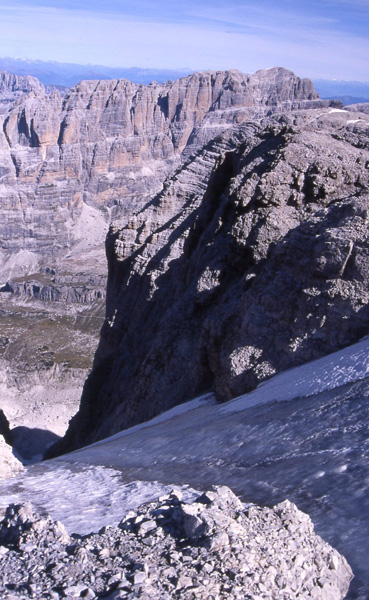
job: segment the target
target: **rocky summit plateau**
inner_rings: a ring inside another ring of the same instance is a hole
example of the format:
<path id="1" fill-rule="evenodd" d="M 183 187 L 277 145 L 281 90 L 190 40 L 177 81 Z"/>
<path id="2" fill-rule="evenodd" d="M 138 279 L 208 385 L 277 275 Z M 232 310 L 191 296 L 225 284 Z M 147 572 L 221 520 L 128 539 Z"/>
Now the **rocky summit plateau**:
<path id="1" fill-rule="evenodd" d="M 368 333 L 369 112 L 366 104 L 343 107 L 341 102 L 321 100 L 310 81 L 280 67 L 245 75 L 235 70 L 195 73 L 172 83 L 141 85 L 126 80 L 84 81 L 62 92 L 45 87 L 34 78 L 0 75 L 0 324 L 0 454 L 4 476 L 15 475 L 1 485 L 0 588 L 4 598 L 144 598 L 286 600 L 301 598 L 363 600 L 369 589 L 362 564 L 367 545 L 357 540 L 367 513 L 361 481 L 366 481 L 365 411 L 368 369 L 363 349 Z M 347 476 L 347 507 L 338 499 L 336 480 Z M 315 534 L 310 518 L 294 506 L 295 500 L 316 519 L 318 530 L 337 551 Z M 306 366 L 313 387 L 297 383 Z M 182 487 L 187 499 L 165 489 L 170 483 Z M 235 487 L 240 500 L 224 485 Z M 354 572 L 340 552 L 347 553 Z"/>

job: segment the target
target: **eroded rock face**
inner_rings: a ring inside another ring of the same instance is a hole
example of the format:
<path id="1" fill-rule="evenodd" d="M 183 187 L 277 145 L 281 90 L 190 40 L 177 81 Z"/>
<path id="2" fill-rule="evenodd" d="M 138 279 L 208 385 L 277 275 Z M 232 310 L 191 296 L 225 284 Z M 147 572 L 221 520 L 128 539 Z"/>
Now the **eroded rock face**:
<path id="1" fill-rule="evenodd" d="M 86 383 L 79 413 L 73 419 L 62 449 L 70 449 L 109 435 L 153 416 L 212 387 L 219 398 L 225 400 L 253 389 L 259 382 L 279 371 L 310 360 L 352 343 L 368 332 L 368 240 L 369 120 L 363 113 L 354 124 L 348 112 L 329 109 L 303 112 L 243 125 L 223 135 L 192 159 L 164 184 L 164 191 L 133 217 L 123 229 L 111 229 L 107 244 L 109 266 L 107 314 L 93 371 Z"/>
<path id="2" fill-rule="evenodd" d="M 19 78 L 6 74 L 0 76 L 0 169 L 0 319 L 4 332 L 0 345 L 0 384 L 4 409 L 11 405 L 17 414 L 30 415 L 29 404 L 41 396 L 50 404 L 50 398 L 74 399 L 71 415 L 76 411 L 86 369 L 90 369 L 102 322 L 106 276 L 105 239 L 110 222 L 126 223 L 133 209 L 137 210 L 160 189 L 166 176 L 180 166 L 183 160 L 233 124 L 270 113 L 309 106 L 327 106 L 327 102 L 319 99 L 310 81 L 300 79 L 285 69 L 276 68 L 247 77 L 237 71 L 196 73 L 173 83 L 137 85 L 125 80 L 113 81 L 85 81 L 63 94 L 46 89 L 34 78 Z M 45 345 L 49 360 L 39 362 L 36 357 Z M 29 318 L 34 325 L 36 312 L 40 317 L 41 327 L 28 329 Z M 65 338 L 69 336 L 70 350 L 65 353 Z M 27 419 L 20 425 L 33 426 Z M 62 396 L 66 380 L 69 388 Z"/>
<path id="3" fill-rule="evenodd" d="M 271 509 L 251 506 L 247 509 L 228 488 L 221 486 L 204 493 L 191 504 L 186 504 L 174 493 L 128 513 L 117 527 L 105 527 L 97 534 L 70 538 L 61 524 L 36 514 L 31 505 L 10 506 L 0 526 L 0 588 L 3 592 L 11 586 L 13 596 L 51 598 L 80 597 L 136 598 L 140 595 L 160 600 L 176 598 L 191 600 L 206 598 L 236 599 L 241 597 L 296 598 L 315 598 L 321 600 L 339 600 L 345 598 L 352 576 L 352 571 L 344 558 L 315 534 L 311 520 L 287 500 Z"/>
<path id="4" fill-rule="evenodd" d="M 356 104 L 350 105 L 346 107 L 347 109 L 348 110 L 352 112 L 360 112 L 364 113 L 369 114 L 369 103 L 360 103 Z"/>
<path id="5" fill-rule="evenodd" d="M 237 71 L 196 73 L 173 83 L 138 85 L 125 80 L 85 81 L 73 88 L 63 97 L 56 91 L 47 94 L 41 84 L 24 86 L 25 95 L 1 118 L 0 153 L 2 168 L 0 175 L 2 262 L 16 253 L 27 251 L 30 255 L 23 268 L 26 273 L 46 255 L 48 262 L 54 263 L 81 242 L 85 236 L 94 237 L 95 246 L 103 241 L 109 220 L 138 206 L 148 194 L 160 189 L 163 179 L 179 164 L 181 152 L 190 154 L 229 126 L 266 113 L 315 105 L 327 106 L 327 102 L 319 100 L 310 80 L 301 80 L 285 69 L 276 68 L 247 77 Z M 22 87 L 18 81 L 7 81 L 7 89 Z"/>

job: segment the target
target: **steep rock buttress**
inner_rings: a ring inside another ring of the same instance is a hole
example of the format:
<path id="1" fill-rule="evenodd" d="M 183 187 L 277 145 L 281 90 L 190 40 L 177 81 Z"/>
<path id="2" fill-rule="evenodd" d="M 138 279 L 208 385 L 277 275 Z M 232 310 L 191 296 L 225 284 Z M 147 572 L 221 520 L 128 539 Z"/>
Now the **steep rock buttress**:
<path id="1" fill-rule="evenodd" d="M 228 131 L 195 155 L 164 184 L 163 191 L 131 218 L 125 227 L 111 229 L 107 242 L 109 267 L 107 314 L 93 370 L 86 383 L 80 407 L 58 451 L 79 447 L 147 419 L 206 390 L 213 389 L 219 399 L 225 400 L 251 390 L 262 380 L 280 371 L 323 355 L 355 341 L 368 332 L 368 239 L 369 117 L 361 112 L 352 120 L 351 113 L 334 109 L 322 109 L 277 116 L 240 126 Z"/>

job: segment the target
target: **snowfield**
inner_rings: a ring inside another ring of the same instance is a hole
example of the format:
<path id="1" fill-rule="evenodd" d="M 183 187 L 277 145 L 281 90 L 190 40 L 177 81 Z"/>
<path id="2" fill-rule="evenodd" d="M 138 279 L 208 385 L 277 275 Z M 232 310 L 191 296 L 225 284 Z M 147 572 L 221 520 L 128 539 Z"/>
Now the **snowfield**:
<path id="1" fill-rule="evenodd" d="M 227 484 L 245 501 L 271 506 L 287 498 L 312 517 L 317 532 L 347 558 L 355 574 L 348 599 L 367 600 L 369 594 L 368 553 L 369 487 L 369 338 L 353 346 L 303 366 L 281 373 L 261 385 L 253 392 L 223 405 L 217 405 L 211 395 L 189 402 L 150 421 L 81 450 L 51 461 L 29 467 L 24 476 L 0 482 L 0 503 L 3 508 L 12 502 L 29 500 L 65 524 L 69 532 L 84 533 L 101 528 L 102 524 L 115 523 L 131 508 L 160 495 L 169 489 L 186 484 L 187 500 L 194 496 L 192 489 L 202 490 L 213 484 Z"/>

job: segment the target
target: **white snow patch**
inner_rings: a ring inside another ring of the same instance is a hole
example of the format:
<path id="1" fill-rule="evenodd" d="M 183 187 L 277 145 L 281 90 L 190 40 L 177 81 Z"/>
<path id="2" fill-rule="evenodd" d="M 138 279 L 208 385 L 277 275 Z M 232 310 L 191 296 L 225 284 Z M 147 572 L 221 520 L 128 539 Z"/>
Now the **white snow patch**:
<path id="1" fill-rule="evenodd" d="M 124 482 L 119 471 L 102 466 L 74 465 L 66 466 L 49 463 L 50 467 L 40 475 L 37 466 L 33 472 L 29 470 L 27 477 L 27 499 L 50 514 L 54 520 L 62 521 L 68 532 L 82 535 L 97 531 L 105 525 L 117 525 L 127 512 L 172 491 L 177 486 L 169 485 L 164 485 L 158 482 L 136 481 L 129 483 Z M 0 497 L 0 508 L 5 508 L 11 503 L 21 503 L 24 499 L 22 477 L 12 478 L 13 493 L 8 495 L 4 498 Z M 185 501 L 192 501 L 199 493 L 187 486 L 180 487 Z"/>
<path id="2" fill-rule="evenodd" d="M 253 406 L 275 401 L 285 401 L 300 397 L 305 397 L 358 380 L 363 379 L 369 375 L 369 337 L 366 337 L 356 344 L 327 356 L 295 368 L 285 371 L 262 383 L 253 391 L 229 402 L 220 408 L 221 412 L 227 412 L 240 411 Z"/>
<path id="3" fill-rule="evenodd" d="M 369 371 L 369 339 L 365 338 L 355 345 L 310 363 L 277 375 L 251 393 L 221 406 L 215 404 L 211 395 L 201 397 L 166 412 L 149 422 L 130 429 L 90 447 L 60 458 L 27 468 L 23 476 L 0 482 L 0 507 L 6 507 L 10 502 L 31 501 L 40 510 L 46 510 L 55 518 L 65 523 L 69 532 L 86 533 L 109 523 L 115 525 L 128 510 L 171 490 L 170 482 L 191 484 L 195 488 L 207 489 L 212 483 L 230 485 L 244 500 L 271 505 L 288 497 L 313 518 L 318 533 L 345 555 L 355 572 L 356 595 L 349 597 L 361 600 L 369 599 L 367 568 L 369 541 L 366 534 L 368 521 L 369 449 L 368 399 L 369 379 L 365 380 Z M 321 392 L 355 380 L 359 383 L 342 390 Z M 292 400 L 296 402 L 276 404 L 272 400 Z M 188 495 L 197 493 L 186 487 Z"/>
<path id="4" fill-rule="evenodd" d="M 153 169 L 148 166 L 143 166 L 141 169 L 141 175 L 145 177 L 152 176 L 153 174 Z"/>
<path id="5" fill-rule="evenodd" d="M 348 111 L 344 109 L 340 109 L 334 108 L 329 110 L 329 114 L 336 113 L 343 113 L 348 112 Z"/>
<path id="6" fill-rule="evenodd" d="M 205 122 L 202 126 L 201 125 L 202 129 L 212 129 L 219 130 L 221 129 L 223 131 L 227 129 L 231 129 L 235 125 L 225 123 L 220 125 L 219 123 L 213 122 Z M 234 109 L 230 109 L 229 113 L 230 112 L 234 112 Z M 221 112 L 227 112 L 227 109 Z"/>

